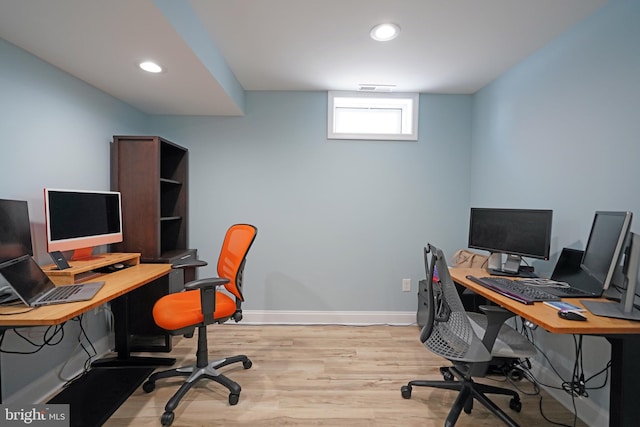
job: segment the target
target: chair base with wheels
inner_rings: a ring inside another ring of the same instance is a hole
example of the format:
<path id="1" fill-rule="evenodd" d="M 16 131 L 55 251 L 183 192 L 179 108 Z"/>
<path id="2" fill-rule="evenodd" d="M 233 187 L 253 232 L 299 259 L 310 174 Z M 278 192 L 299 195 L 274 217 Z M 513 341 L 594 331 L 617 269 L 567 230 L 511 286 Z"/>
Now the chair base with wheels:
<path id="1" fill-rule="evenodd" d="M 459 393 L 445 421 L 445 427 L 450 427 L 454 426 L 462 410 L 467 414 L 470 414 L 473 407 L 473 399 L 477 400 L 490 411 L 500 418 L 507 425 L 513 427 L 518 427 L 517 423 L 489 399 L 485 394 L 493 394 L 511 396 L 509 407 L 516 412 L 521 412 L 522 406 L 518 393 L 509 389 L 478 383 L 471 378 L 466 376 L 454 367 L 439 368 L 445 379 L 444 381 L 430 380 L 414 380 L 401 387 L 401 396 L 406 399 L 411 399 L 412 390 L 414 386 L 423 387 L 429 387 L 459 391 Z"/>
<path id="2" fill-rule="evenodd" d="M 152 392 L 155 388 L 155 382 L 159 379 L 178 376 L 183 377 L 188 377 L 178 390 L 168 402 L 165 406 L 165 411 L 161 419 L 162 426 L 168 426 L 172 424 L 174 419 L 174 411 L 182 398 L 200 379 L 208 379 L 216 382 L 226 387 L 229 391 L 228 401 L 230 405 L 234 405 L 238 403 L 239 397 L 241 390 L 241 386 L 218 371 L 219 368 L 235 363 L 241 362 L 244 369 L 249 369 L 252 365 L 251 360 L 245 355 L 239 355 L 209 362 L 206 334 L 206 327 L 202 326 L 198 328 L 198 343 L 197 360 L 196 365 L 187 366 L 154 373 L 148 379 L 143 385 L 143 390 L 148 393 Z"/>

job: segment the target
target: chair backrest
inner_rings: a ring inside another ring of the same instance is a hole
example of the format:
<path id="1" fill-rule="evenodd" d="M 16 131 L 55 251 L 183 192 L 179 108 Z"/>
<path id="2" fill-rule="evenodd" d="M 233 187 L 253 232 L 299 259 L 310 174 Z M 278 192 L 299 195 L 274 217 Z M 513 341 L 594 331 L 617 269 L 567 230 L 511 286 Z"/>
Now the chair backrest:
<path id="1" fill-rule="evenodd" d="M 230 227 L 227 232 L 224 239 L 218 261 L 217 268 L 218 276 L 222 278 L 226 278 L 230 280 L 225 286 L 226 289 L 241 301 L 244 301 L 242 290 L 242 283 L 244 266 L 247 254 L 257 234 L 257 228 L 248 224 L 235 224 Z"/>
<path id="2" fill-rule="evenodd" d="M 491 355 L 480 339 L 475 333 L 449 273 L 447 262 L 443 251 L 430 244 L 425 249 L 425 266 L 428 272 L 427 282 L 427 321 L 421 332 L 420 339 L 427 348 L 434 353 L 453 361 L 470 362 L 486 362 L 491 360 Z M 431 261 L 429 264 L 428 257 L 431 252 Z"/>

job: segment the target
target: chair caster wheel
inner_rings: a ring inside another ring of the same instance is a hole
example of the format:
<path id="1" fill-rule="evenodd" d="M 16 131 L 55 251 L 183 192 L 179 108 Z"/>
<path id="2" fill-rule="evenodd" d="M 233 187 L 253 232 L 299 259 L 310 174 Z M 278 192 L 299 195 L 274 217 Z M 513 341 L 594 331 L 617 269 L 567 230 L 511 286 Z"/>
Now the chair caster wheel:
<path id="1" fill-rule="evenodd" d="M 172 412 L 164 412 L 161 418 L 161 424 L 164 426 L 169 426 L 173 423 L 174 419 L 174 413 Z"/>
<path id="2" fill-rule="evenodd" d="M 243 367 L 244 369 L 248 369 L 252 367 L 252 363 L 251 360 L 247 359 L 247 361 L 243 362 Z"/>
<path id="3" fill-rule="evenodd" d="M 239 394 L 230 394 L 228 400 L 230 405 L 232 405 L 232 406 L 237 404 L 239 400 Z"/>
<path id="4" fill-rule="evenodd" d="M 522 404 L 520 400 L 516 398 L 512 398 L 509 403 L 509 408 L 517 412 L 521 412 L 522 406 Z"/>
<path id="5" fill-rule="evenodd" d="M 456 377 L 454 377 L 452 373 L 447 369 L 448 370 L 441 371 L 442 375 L 442 378 L 446 381 L 455 381 Z"/>
<path id="6" fill-rule="evenodd" d="M 148 381 L 144 383 L 142 387 L 144 392 L 148 393 L 152 392 L 155 388 L 155 382 L 152 382 Z"/>
<path id="7" fill-rule="evenodd" d="M 447 381 L 454 381 L 455 379 L 454 375 L 450 372 L 448 368 L 444 367 L 443 367 L 439 369 L 441 374 L 442 374 L 444 380 Z"/>
<path id="8" fill-rule="evenodd" d="M 401 387 L 401 394 L 404 399 L 409 399 L 411 398 L 412 388 L 410 385 L 406 385 Z"/>
<path id="9" fill-rule="evenodd" d="M 471 414 L 473 407 L 473 398 L 469 398 L 465 403 L 463 409 L 466 414 Z"/>

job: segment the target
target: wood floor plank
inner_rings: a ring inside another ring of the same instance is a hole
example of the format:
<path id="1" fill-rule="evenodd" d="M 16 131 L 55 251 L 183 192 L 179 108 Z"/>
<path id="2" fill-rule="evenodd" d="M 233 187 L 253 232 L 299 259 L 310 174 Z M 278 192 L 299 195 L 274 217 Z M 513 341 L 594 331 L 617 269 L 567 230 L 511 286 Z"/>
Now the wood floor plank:
<path id="1" fill-rule="evenodd" d="M 430 388 L 414 387 L 411 399 L 402 399 L 400 387 L 413 379 L 442 379 L 438 367 L 447 365 L 447 361 L 432 354 L 418 340 L 419 329 L 415 326 L 264 326 L 225 324 L 210 327 L 208 335 L 210 360 L 238 354 L 247 354 L 254 363 L 247 371 L 239 364 L 222 368 L 222 372 L 240 384 L 242 388 L 239 403 L 233 407 L 228 404 L 228 391 L 216 383 L 203 381 L 189 392 L 175 411 L 174 426 L 264 426 L 357 427 L 442 426 L 457 392 Z M 107 422 L 105 426 L 158 426 L 167 401 L 180 385 L 181 379 L 166 379 L 157 381 L 155 391 L 147 394 L 140 387 Z M 508 408 L 509 397 L 494 397 L 493 401 L 524 427 L 553 425 L 542 418 L 539 407 L 541 397 L 521 394 L 523 412 L 517 413 Z M 501 426 L 501 422 L 481 405 L 476 404 L 471 414 L 462 413 L 456 426 Z M 543 392 L 542 405 L 545 415 L 556 422 L 574 426 L 574 416 L 560 404 Z M 172 356 L 179 358 L 176 366 L 191 365 L 195 359 L 196 339 L 179 338 L 175 341 Z M 507 384 L 502 377 L 490 377 L 481 381 L 502 386 Z M 516 383 L 526 394 L 534 391 L 529 383 L 523 381 Z M 578 419 L 576 426 L 586 426 Z"/>

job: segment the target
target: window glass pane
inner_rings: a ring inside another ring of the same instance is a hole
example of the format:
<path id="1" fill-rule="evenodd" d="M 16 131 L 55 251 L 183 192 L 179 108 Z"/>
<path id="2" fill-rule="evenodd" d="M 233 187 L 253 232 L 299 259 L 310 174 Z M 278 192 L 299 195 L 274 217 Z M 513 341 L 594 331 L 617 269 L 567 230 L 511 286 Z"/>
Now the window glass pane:
<path id="1" fill-rule="evenodd" d="M 339 139 L 375 139 L 398 140 L 417 140 L 418 94 L 355 92 L 329 92 L 328 107 L 328 138 Z"/>
<path id="2" fill-rule="evenodd" d="M 337 107 L 335 110 L 335 122 L 334 127 L 336 133 L 363 133 L 386 134 L 398 134 L 402 133 L 402 109 L 373 109 L 351 108 L 343 108 Z"/>

